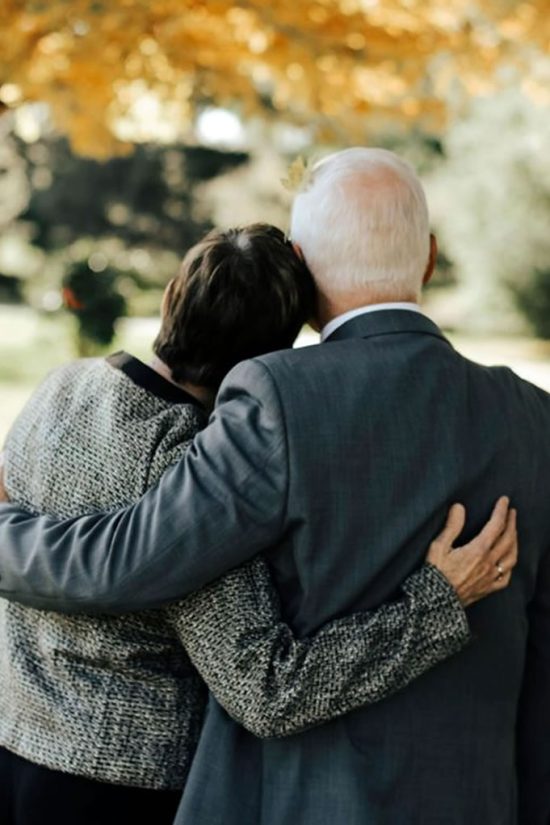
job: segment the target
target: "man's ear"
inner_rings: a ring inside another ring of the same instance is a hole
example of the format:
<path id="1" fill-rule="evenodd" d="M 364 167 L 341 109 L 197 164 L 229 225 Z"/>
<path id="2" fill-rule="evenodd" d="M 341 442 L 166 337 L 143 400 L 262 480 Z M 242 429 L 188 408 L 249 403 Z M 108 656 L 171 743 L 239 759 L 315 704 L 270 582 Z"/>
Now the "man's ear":
<path id="1" fill-rule="evenodd" d="M 307 322 L 310 327 L 316 332 L 320 332 L 321 328 L 320 324 L 317 318 L 317 308 L 315 308 L 313 316 L 309 318 Z M 297 256 L 302 262 L 306 263 L 304 254 L 302 249 L 300 245 L 295 242 L 291 242 L 294 251 Z M 317 299 L 318 297 L 318 291 L 317 293 Z"/>
<path id="2" fill-rule="evenodd" d="M 434 272 L 436 263 L 438 250 L 437 241 L 435 236 L 432 232 L 430 235 L 430 247 L 429 256 L 425 272 L 423 278 L 423 285 L 427 284 L 431 278 Z"/>
<path id="3" fill-rule="evenodd" d="M 312 316 L 312 317 L 308 319 L 307 323 L 311 328 L 314 332 L 320 333 L 321 331 L 321 326 L 319 321 L 317 317 L 316 316 Z"/>
<path id="4" fill-rule="evenodd" d="M 164 320 L 167 316 L 170 305 L 175 280 L 176 279 L 172 278 L 165 289 L 162 300 L 161 307 L 161 319 Z"/>
<path id="5" fill-rule="evenodd" d="M 297 243 L 293 241 L 291 241 L 293 249 L 298 258 L 302 261 L 305 262 L 305 257 L 302 250 L 301 246 Z"/>

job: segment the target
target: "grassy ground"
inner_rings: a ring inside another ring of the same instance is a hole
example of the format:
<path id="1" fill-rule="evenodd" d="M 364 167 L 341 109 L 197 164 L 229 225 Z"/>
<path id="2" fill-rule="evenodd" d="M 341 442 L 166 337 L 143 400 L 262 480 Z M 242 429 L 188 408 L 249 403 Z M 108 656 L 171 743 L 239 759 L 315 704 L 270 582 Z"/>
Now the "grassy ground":
<path id="1" fill-rule="evenodd" d="M 75 358 L 71 319 L 39 316 L 25 307 L 0 306 L 0 445 L 3 441 L 11 423 L 35 387 L 51 369 Z M 121 323 L 119 334 L 111 350 L 126 349 L 143 358 L 148 358 L 152 341 L 158 328 L 157 319 L 129 319 Z"/>
<path id="2" fill-rule="evenodd" d="M 39 381 L 54 367 L 74 358 L 70 319 L 40 317 L 27 308 L 0 306 L 0 445 L 11 423 Z M 518 374 L 550 391 L 550 343 L 526 339 L 469 338 L 451 335 L 453 344 L 468 357 L 486 364 L 505 364 L 513 368 Z M 158 327 L 157 319 L 129 319 L 121 323 L 118 337 L 111 350 L 125 349 L 146 360 L 150 352 L 150 347 Z M 310 334 L 302 337 L 302 343 L 315 343 L 316 337 Z"/>

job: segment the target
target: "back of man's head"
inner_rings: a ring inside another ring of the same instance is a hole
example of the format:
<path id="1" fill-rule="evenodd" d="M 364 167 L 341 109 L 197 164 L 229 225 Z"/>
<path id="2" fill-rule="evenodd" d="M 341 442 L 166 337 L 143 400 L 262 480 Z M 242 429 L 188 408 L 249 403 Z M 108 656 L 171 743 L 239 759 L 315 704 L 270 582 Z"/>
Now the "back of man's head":
<path id="1" fill-rule="evenodd" d="M 293 241 L 299 244 L 319 289 L 326 294 L 364 293 L 377 300 L 415 300 L 419 295 L 430 254 L 430 238 L 428 208 L 422 186 L 409 164 L 390 151 L 376 148 L 352 148 L 331 155 L 315 165 L 294 201 L 292 212 L 291 233 Z"/>

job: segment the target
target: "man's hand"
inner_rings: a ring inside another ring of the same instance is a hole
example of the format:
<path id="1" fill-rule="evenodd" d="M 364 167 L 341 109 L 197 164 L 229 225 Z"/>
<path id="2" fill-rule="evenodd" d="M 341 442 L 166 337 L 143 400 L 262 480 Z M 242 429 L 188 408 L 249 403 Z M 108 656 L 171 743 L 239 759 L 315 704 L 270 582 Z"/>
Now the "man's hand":
<path id="1" fill-rule="evenodd" d="M 5 503 L 9 502 L 9 498 L 6 491 L 4 483 L 4 458 L 3 453 L 0 453 L 0 503 Z"/>
<path id="2" fill-rule="evenodd" d="M 427 561 L 439 569 L 456 591 L 463 606 L 468 606 L 494 592 L 504 589 L 510 582 L 512 570 L 517 562 L 518 547 L 516 521 L 517 511 L 509 508 L 509 498 L 501 497 L 497 502 L 489 520 L 478 535 L 469 543 L 460 547 L 453 547 L 453 543 L 459 536 L 464 526 L 466 513 L 462 504 L 454 504 L 450 509 L 445 527 L 438 537 L 430 545 Z"/>

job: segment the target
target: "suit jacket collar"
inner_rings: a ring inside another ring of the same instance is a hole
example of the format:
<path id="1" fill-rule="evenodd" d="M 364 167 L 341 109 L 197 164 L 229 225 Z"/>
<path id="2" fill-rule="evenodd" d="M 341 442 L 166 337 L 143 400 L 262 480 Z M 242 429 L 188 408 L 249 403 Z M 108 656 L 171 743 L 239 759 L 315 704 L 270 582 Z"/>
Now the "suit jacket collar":
<path id="1" fill-rule="evenodd" d="M 435 336 L 443 340 L 451 346 L 450 343 L 436 324 L 423 314 L 417 312 L 405 310 L 382 310 L 377 312 L 363 314 L 348 321 L 338 328 L 326 339 L 324 343 L 330 343 L 355 338 L 366 338 L 383 335 L 405 333 L 415 333 Z"/>

